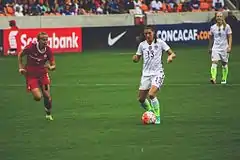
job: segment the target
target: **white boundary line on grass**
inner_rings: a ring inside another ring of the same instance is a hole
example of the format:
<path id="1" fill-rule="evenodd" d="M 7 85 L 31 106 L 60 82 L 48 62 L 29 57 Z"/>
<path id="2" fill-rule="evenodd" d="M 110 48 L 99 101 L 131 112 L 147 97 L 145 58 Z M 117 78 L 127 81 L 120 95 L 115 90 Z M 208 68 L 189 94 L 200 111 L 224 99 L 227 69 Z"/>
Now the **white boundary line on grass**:
<path id="1" fill-rule="evenodd" d="M 57 87 L 82 87 L 87 86 L 85 87 L 92 86 L 138 86 L 138 84 L 134 84 L 120 83 L 97 83 L 93 84 L 89 83 L 82 83 L 68 84 L 60 83 L 54 84 L 54 83 L 50 86 Z M 194 86 L 215 86 L 212 84 L 184 84 L 178 83 L 180 84 L 175 83 L 177 84 L 163 84 L 163 86 L 191 86 L 189 87 Z M 22 87 L 27 86 L 24 84 L 0 84 L 0 87 Z M 240 86 L 240 84 L 236 83 L 234 84 L 228 84 L 224 85 L 220 84 L 214 84 L 217 86 L 229 86 L 231 87 L 236 86 Z"/>

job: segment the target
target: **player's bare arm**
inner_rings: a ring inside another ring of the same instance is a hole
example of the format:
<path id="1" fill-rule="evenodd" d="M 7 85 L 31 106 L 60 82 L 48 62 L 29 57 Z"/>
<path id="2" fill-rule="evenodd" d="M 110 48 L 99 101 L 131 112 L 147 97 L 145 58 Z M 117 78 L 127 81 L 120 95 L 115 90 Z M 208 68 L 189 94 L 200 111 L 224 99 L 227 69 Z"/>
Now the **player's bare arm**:
<path id="1" fill-rule="evenodd" d="M 176 58 L 176 54 L 170 49 L 168 50 L 167 51 L 168 54 L 167 63 L 171 63 L 172 61 L 172 60 Z"/>
<path id="2" fill-rule="evenodd" d="M 137 61 L 138 63 L 141 58 L 141 55 L 134 55 L 132 58 L 133 62 L 137 63 Z"/>
<path id="3" fill-rule="evenodd" d="M 18 55 L 18 61 L 19 69 L 19 73 L 23 74 L 26 73 L 25 66 L 23 63 L 23 59 L 24 55 L 25 55 L 23 51 L 21 51 Z"/>
<path id="4" fill-rule="evenodd" d="M 213 37 L 210 33 L 209 38 L 209 45 L 208 50 L 210 54 L 212 53 L 213 39 Z"/>
<path id="5" fill-rule="evenodd" d="M 228 34 L 227 39 L 228 37 L 228 46 L 227 51 L 228 53 L 231 52 L 232 44 L 232 34 Z"/>

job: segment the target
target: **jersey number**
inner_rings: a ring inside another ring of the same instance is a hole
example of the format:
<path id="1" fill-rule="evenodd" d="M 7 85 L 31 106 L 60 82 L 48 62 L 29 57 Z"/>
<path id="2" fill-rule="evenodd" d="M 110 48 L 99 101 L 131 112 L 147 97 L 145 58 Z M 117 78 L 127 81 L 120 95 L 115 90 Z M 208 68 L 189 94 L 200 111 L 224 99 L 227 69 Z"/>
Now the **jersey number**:
<path id="1" fill-rule="evenodd" d="M 153 50 L 149 50 L 148 52 L 147 50 L 148 56 L 149 57 L 153 58 L 154 56 L 154 51 Z"/>

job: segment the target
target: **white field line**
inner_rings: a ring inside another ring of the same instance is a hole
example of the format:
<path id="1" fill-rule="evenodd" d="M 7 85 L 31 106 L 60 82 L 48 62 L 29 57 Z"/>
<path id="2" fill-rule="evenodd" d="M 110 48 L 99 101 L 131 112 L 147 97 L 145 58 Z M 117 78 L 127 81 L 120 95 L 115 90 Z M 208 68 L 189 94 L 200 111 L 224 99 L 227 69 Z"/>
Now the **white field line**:
<path id="1" fill-rule="evenodd" d="M 93 84 L 89 83 L 80 83 L 70 84 L 58 83 L 54 84 L 54 83 L 50 86 L 61 87 L 82 87 L 87 86 L 85 87 L 94 86 L 107 86 L 105 87 L 113 86 L 111 87 L 118 86 L 138 86 L 138 84 L 118 83 L 97 83 Z M 179 83 L 180 84 L 176 83 L 174 83 L 176 84 L 163 84 L 163 86 L 191 86 L 189 87 L 194 86 L 209 86 L 213 84 L 187 84 L 181 83 L 183 84 Z M 0 87 L 21 87 L 25 86 L 25 84 L 0 84 Z M 228 84 L 224 85 L 218 84 L 214 84 L 217 86 L 232 86 L 230 87 L 236 86 L 240 86 L 240 84 L 236 83 L 234 84 Z"/>

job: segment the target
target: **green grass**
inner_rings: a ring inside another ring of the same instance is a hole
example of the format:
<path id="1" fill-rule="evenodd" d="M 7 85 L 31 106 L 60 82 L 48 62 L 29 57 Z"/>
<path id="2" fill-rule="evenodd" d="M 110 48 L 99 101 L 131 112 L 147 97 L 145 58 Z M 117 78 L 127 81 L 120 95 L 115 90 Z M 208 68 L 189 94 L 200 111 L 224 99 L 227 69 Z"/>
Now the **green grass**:
<path id="1" fill-rule="evenodd" d="M 53 113 L 55 120 L 51 122 L 45 121 L 44 116 L 43 102 L 33 102 L 31 94 L 26 94 L 24 78 L 18 74 L 16 57 L 0 58 L 0 160 L 124 160 L 144 160 L 148 159 L 171 160 L 240 160 L 240 138 L 240 106 L 239 96 L 240 90 L 240 76 L 239 71 L 240 61 L 239 46 L 234 46 L 230 59 L 229 70 L 229 85 L 209 85 L 210 58 L 206 48 L 174 48 L 178 55 L 176 61 L 170 65 L 165 64 L 166 77 L 163 88 L 159 94 L 162 110 L 162 124 L 158 126 L 152 125 L 142 125 L 140 119 L 143 112 L 136 99 L 140 77 L 141 65 L 132 63 L 130 55 L 119 51 L 113 52 L 86 52 L 80 54 L 56 55 L 57 70 L 51 74 L 52 79 Z"/>

